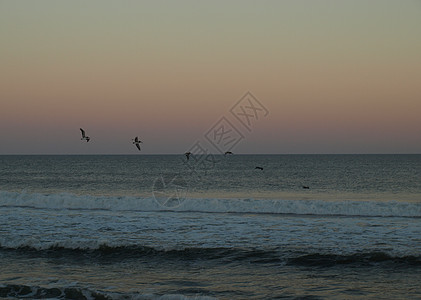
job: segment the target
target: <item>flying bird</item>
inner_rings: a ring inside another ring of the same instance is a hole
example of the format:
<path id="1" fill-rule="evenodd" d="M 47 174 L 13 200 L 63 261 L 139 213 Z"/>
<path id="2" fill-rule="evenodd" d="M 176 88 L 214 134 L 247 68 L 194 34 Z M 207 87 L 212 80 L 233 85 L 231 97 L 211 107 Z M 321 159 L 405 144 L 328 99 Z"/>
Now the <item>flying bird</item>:
<path id="1" fill-rule="evenodd" d="M 188 160 L 189 160 L 191 153 L 192 152 L 186 152 L 185 155 L 187 159 Z"/>
<path id="2" fill-rule="evenodd" d="M 263 167 L 256 166 L 255 169 L 258 169 L 263 170 Z"/>
<path id="3" fill-rule="evenodd" d="M 90 137 L 86 135 L 84 130 L 81 128 L 80 129 L 82 136 L 81 140 L 86 140 L 86 142 L 89 142 L 90 138 Z"/>
<path id="4" fill-rule="evenodd" d="M 133 139 L 132 138 L 133 144 L 137 147 L 139 151 L 141 151 L 140 144 L 141 143 L 143 142 L 139 140 L 137 136 Z"/>

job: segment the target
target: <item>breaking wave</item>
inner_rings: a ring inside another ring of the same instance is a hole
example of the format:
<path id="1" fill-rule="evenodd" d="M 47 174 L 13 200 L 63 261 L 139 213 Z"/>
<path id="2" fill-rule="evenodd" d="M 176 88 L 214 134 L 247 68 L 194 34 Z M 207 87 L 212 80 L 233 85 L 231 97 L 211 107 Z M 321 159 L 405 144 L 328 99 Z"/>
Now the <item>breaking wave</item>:
<path id="1" fill-rule="evenodd" d="M 101 196 L 77 195 L 66 193 L 48 194 L 0 191 L 0 207 L 26 207 L 40 209 L 108 210 L 125 211 L 166 211 L 189 212 L 224 213 L 282 214 L 312 215 L 331 216 L 369 216 L 392 217 L 408 217 L 421 218 L 421 203 L 390 201 L 339 201 L 268 199 L 263 200 L 257 199 L 230 199 L 208 198 L 163 198 L 123 196 L 119 197 L 113 196 Z"/>
<path id="2" fill-rule="evenodd" d="M 239 263 L 289 265 L 315 267 L 330 267 L 340 265 L 370 266 L 374 264 L 384 264 L 404 267 L 421 266 L 421 256 L 411 255 L 398 256 L 381 251 L 360 252 L 347 254 L 324 253 L 310 252 L 306 253 L 302 251 L 293 252 L 280 249 L 260 249 L 226 248 L 222 247 L 216 248 L 211 248 L 189 247 L 174 249 L 158 249 L 150 247 L 136 245 L 126 246 L 110 246 L 103 244 L 95 248 L 68 248 L 57 245 L 51 246 L 48 248 L 37 248 L 29 246 L 21 245 L 15 248 L 5 247 L 0 244 L 0 252 L 4 255 L 10 254 L 14 257 L 18 255 L 41 258 L 55 259 L 56 258 L 65 259 L 70 262 L 74 261 L 75 263 L 88 262 L 100 263 L 104 261 L 108 262 L 119 262 L 127 260 L 141 260 L 178 261 L 210 261 L 223 264 L 232 263 Z"/>

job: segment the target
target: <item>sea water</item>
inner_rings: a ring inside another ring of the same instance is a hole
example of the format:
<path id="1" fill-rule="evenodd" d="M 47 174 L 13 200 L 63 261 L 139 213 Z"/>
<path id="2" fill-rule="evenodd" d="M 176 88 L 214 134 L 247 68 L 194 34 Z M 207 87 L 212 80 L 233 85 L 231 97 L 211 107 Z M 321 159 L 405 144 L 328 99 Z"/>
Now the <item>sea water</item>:
<path id="1" fill-rule="evenodd" d="M 89 156 L 0 156 L 0 298 L 61 299 L 324 299 L 421 299 L 421 155 L 233 155 L 192 156 L 188 161 L 184 155 Z"/>

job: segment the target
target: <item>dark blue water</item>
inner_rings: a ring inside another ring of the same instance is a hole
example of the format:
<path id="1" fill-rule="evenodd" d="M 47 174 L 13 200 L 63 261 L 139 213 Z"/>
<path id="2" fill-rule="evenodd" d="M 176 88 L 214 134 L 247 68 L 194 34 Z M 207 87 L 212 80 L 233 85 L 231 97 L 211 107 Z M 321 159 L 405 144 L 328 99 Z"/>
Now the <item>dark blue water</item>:
<path id="1" fill-rule="evenodd" d="M 0 156 L 0 297 L 18 298 L 169 299 L 207 298 L 230 299 L 307 298 L 316 299 L 361 299 L 418 298 L 421 293 L 421 155 L 245 155 L 194 157 L 187 161 L 184 156 L 163 155 L 159 156 Z"/>

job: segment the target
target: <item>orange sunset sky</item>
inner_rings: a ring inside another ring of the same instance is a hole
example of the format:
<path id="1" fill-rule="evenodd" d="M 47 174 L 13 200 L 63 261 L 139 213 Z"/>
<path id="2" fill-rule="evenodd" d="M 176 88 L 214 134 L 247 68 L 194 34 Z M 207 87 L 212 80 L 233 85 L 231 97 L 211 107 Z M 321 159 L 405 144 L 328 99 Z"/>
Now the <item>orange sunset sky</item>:
<path id="1" fill-rule="evenodd" d="M 231 149 L 235 153 L 421 153 L 421 0 L 285 1 L 28 1 L 0 0 L 0 154 L 159 154 L 184 153 L 198 140 L 212 152 L 217 152 L 205 137 L 223 116 L 245 137 Z M 249 90 L 267 110 L 268 114 L 251 119 L 250 131 L 229 111 Z M 137 134 L 144 142 L 140 153 L 130 141 Z M 80 126 L 93 138 L 89 143 L 80 140 Z"/>

